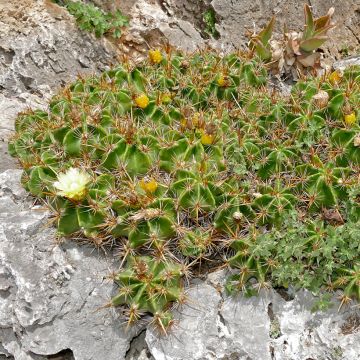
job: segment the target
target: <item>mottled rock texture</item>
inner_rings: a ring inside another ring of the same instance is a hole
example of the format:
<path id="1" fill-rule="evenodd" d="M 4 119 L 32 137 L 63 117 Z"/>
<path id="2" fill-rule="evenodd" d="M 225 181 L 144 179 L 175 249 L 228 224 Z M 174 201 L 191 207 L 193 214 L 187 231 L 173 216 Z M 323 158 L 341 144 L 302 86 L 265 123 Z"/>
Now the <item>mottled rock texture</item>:
<path id="1" fill-rule="evenodd" d="M 276 32 L 281 33 L 285 22 L 291 30 L 302 30 L 304 22 L 303 7 L 304 1 L 312 6 L 315 15 L 320 16 L 325 14 L 330 7 L 335 7 L 334 19 L 337 25 L 331 34 L 331 40 L 324 46 L 324 50 L 337 59 L 341 54 L 350 55 L 358 50 L 360 46 L 360 0 L 312 0 L 306 1 L 294 0 L 290 1 L 272 0 L 123 0 L 94 0 L 95 3 L 107 10 L 121 9 L 132 17 L 131 26 L 125 39 L 132 50 L 139 50 L 162 43 L 166 38 L 172 45 L 191 50 L 208 45 L 215 48 L 226 51 L 234 49 L 243 48 L 247 40 L 246 31 L 258 30 L 266 24 L 274 14 L 277 19 Z M 209 10 L 214 10 L 216 21 L 215 27 L 219 33 L 219 40 L 210 39 L 205 30 L 206 25 L 203 19 L 203 14 Z"/>
<path id="2" fill-rule="evenodd" d="M 20 0 L 0 1 L 0 306 L 0 359 L 31 360 L 55 359 L 60 360 L 163 360 L 205 360 L 209 359 L 234 360 L 357 360 L 360 356 L 360 316 L 358 308 L 346 308 L 337 313 L 337 306 L 324 313 L 312 314 L 310 310 L 314 299 L 308 292 L 299 292 L 293 300 L 287 301 L 272 289 L 251 299 L 226 297 L 222 287 L 226 275 L 222 272 L 211 273 L 205 281 L 195 280 L 188 291 L 189 302 L 177 311 L 178 321 L 167 338 L 159 336 L 150 326 L 147 330 L 143 325 L 126 331 L 122 323 L 121 313 L 100 308 L 108 302 L 114 287 L 105 277 L 117 266 L 113 256 L 74 242 L 58 243 L 55 236 L 55 229 L 49 227 L 49 214 L 29 197 L 20 185 L 20 172 L 15 161 L 7 155 L 7 139 L 12 133 L 16 114 L 28 107 L 46 108 L 47 100 L 60 86 L 82 74 L 100 71 L 116 61 L 117 51 L 107 40 L 97 40 L 91 35 L 80 32 L 71 17 L 62 9 L 48 1 Z M 298 26 L 302 23 L 301 2 L 260 1 L 134 0 L 99 1 L 94 1 L 110 10 L 120 7 L 133 17 L 131 28 L 124 37 L 128 48 L 141 50 L 166 38 L 174 45 L 190 50 L 208 43 L 215 47 L 244 46 L 244 27 L 261 26 L 274 13 Z M 337 46 L 346 41 L 356 46 L 359 22 L 359 1 L 343 1 L 338 13 L 344 21 L 342 37 Z M 204 34 L 203 12 L 211 6 L 215 9 L 220 40 L 216 42 Z M 321 13 L 335 1 L 311 0 L 316 12 Z"/>
<path id="3" fill-rule="evenodd" d="M 354 360 L 360 357 L 360 310 L 355 307 L 338 312 L 339 302 L 334 298 L 335 306 L 326 312 L 311 313 L 315 299 L 309 292 L 303 291 L 297 293 L 292 300 L 289 296 L 285 299 L 273 290 L 263 291 L 258 297 L 246 298 L 242 296 L 232 297 L 225 296 L 222 286 L 226 275 L 223 271 L 209 274 L 207 281 L 192 285 L 188 292 L 189 302 L 180 309 L 177 314 L 178 321 L 168 337 L 160 337 L 155 331 L 148 329 L 146 339 L 149 349 L 156 360 L 210 360 L 215 359 L 230 360 L 327 360 Z"/>

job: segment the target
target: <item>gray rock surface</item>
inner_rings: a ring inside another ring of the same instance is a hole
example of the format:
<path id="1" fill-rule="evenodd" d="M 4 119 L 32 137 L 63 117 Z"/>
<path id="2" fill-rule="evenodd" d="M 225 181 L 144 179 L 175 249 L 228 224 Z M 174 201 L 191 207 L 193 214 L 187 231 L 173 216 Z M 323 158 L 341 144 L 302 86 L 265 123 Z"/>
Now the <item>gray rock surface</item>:
<path id="1" fill-rule="evenodd" d="M 105 69 L 111 62 L 115 62 L 116 50 L 106 39 L 99 40 L 87 33 L 80 32 L 73 19 L 66 10 L 54 4 L 49 0 L 15 0 L 10 2 L 6 1 L 0 1 L 0 88 L 4 95 L 19 95 L 25 93 L 32 93 L 41 97 L 49 91 L 66 84 L 69 80 L 73 79 L 80 73 L 90 73 Z"/>
<path id="2" fill-rule="evenodd" d="M 274 14 L 277 18 L 276 33 L 281 34 L 285 23 L 290 29 L 298 31 L 303 29 L 304 22 L 303 5 L 306 2 L 311 5 L 316 16 L 324 15 L 330 7 L 335 7 L 334 20 L 338 26 L 331 33 L 330 39 L 323 47 L 324 51 L 328 52 L 335 58 L 339 58 L 340 54 L 347 56 L 356 53 L 360 47 L 360 0 L 313 0 L 309 1 L 251 0 L 114 0 L 93 0 L 96 4 L 109 11 L 120 9 L 131 16 L 131 26 L 123 40 L 129 48 L 128 51 L 141 51 L 151 46 L 155 46 L 164 42 L 164 38 L 173 45 L 189 50 L 193 50 L 199 47 L 209 46 L 224 51 L 243 48 L 248 40 L 246 36 L 247 31 L 257 31 L 265 25 Z M 214 10 L 216 21 L 215 27 L 219 34 L 219 38 L 215 40 L 211 38 L 206 34 L 203 16 L 207 10 Z"/>
<path id="3" fill-rule="evenodd" d="M 356 56 L 349 57 L 336 62 L 333 64 L 333 68 L 336 69 L 343 70 L 351 66 L 360 66 L 360 55 L 354 55 Z"/>
<path id="4" fill-rule="evenodd" d="M 262 291 L 258 297 L 246 298 L 241 295 L 234 297 L 225 296 L 222 286 L 226 274 L 222 271 L 209 275 L 207 281 L 193 285 L 188 292 L 189 302 L 176 312 L 177 322 L 168 337 L 162 337 L 153 329 L 147 329 L 146 341 L 152 354 L 156 360 L 211 360 L 215 359 L 228 360 L 310 360 L 358 360 L 360 355 L 360 311 L 358 307 L 344 309 L 338 312 L 336 298 L 334 308 L 324 312 L 311 313 L 315 298 L 307 291 L 298 292 L 293 300 L 287 301 L 273 290 Z"/>

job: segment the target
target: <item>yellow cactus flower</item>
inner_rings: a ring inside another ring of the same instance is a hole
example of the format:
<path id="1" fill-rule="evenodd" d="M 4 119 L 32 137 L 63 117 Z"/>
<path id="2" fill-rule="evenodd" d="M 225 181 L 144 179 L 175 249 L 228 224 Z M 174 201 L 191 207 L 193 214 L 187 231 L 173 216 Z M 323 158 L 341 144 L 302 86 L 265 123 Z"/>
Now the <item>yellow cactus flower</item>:
<path id="1" fill-rule="evenodd" d="M 71 168 L 66 171 L 66 173 L 62 173 L 58 175 L 58 181 L 54 182 L 54 187 L 59 190 L 56 194 L 65 197 L 71 200 L 81 200 L 85 197 L 86 193 L 86 187 L 88 183 L 89 183 L 91 179 L 90 175 L 82 171 L 77 168 Z"/>
<path id="2" fill-rule="evenodd" d="M 150 179 L 144 178 L 146 179 L 142 179 L 139 183 L 140 187 L 147 193 L 153 194 L 157 189 L 158 187 L 158 183 L 153 179 L 152 178 Z"/>
<path id="3" fill-rule="evenodd" d="M 217 82 L 218 86 L 223 87 L 225 87 L 227 83 L 226 79 L 225 79 L 224 75 L 220 75 L 218 79 L 217 78 Z"/>
<path id="4" fill-rule="evenodd" d="M 214 138 L 214 136 L 210 134 L 204 133 L 203 133 L 201 137 L 201 143 L 204 145 L 209 145 L 213 144 Z"/>
<path id="5" fill-rule="evenodd" d="M 151 62 L 155 64 L 159 64 L 163 59 L 163 57 L 161 51 L 158 49 L 154 50 L 150 50 L 149 53 L 149 58 Z"/>
<path id="6" fill-rule="evenodd" d="M 347 114 L 344 116 L 344 120 L 347 125 L 351 126 L 355 124 L 356 122 L 356 116 L 355 112 L 350 113 L 352 114 Z"/>
<path id="7" fill-rule="evenodd" d="M 337 70 L 335 71 L 330 74 L 328 80 L 329 78 L 330 83 L 335 84 L 339 83 L 341 81 L 342 77 L 342 75 L 340 71 Z"/>
<path id="8" fill-rule="evenodd" d="M 143 109 L 144 109 L 149 105 L 149 101 L 150 101 L 147 95 L 143 94 L 135 98 L 135 102 L 137 106 Z"/>

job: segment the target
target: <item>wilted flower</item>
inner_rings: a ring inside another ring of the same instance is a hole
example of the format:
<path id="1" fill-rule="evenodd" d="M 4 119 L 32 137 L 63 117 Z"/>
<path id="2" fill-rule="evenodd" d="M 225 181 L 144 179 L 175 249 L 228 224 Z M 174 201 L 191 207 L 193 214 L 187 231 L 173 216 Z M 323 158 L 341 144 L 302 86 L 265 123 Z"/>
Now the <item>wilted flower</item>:
<path id="1" fill-rule="evenodd" d="M 237 221 L 241 220 L 243 218 L 243 214 L 241 212 L 237 211 L 236 210 L 233 214 L 233 219 Z"/>
<path id="2" fill-rule="evenodd" d="M 353 143 L 355 147 L 360 147 L 360 134 L 356 136 L 355 135 L 354 141 Z"/>
<path id="3" fill-rule="evenodd" d="M 74 200 L 79 200 L 83 199 L 86 193 L 86 185 L 90 182 L 91 178 L 89 174 L 80 170 L 77 168 L 71 168 L 66 171 L 66 173 L 62 173 L 58 175 L 58 181 L 54 182 L 54 187 L 58 189 L 57 195 L 63 196 L 69 199 Z"/>
<path id="4" fill-rule="evenodd" d="M 313 99 L 315 102 L 319 107 L 319 108 L 323 108 L 326 107 L 329 101 L 329 96 L 327 92 L 323 90 L 320 90 L 318 93 L 313 96 Z"/>

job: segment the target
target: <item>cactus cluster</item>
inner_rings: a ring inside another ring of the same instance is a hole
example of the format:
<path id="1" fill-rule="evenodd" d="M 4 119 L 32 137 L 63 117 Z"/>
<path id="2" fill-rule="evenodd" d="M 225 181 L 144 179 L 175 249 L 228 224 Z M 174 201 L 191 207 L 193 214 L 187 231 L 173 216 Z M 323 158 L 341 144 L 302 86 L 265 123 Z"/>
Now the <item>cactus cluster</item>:
<path id="1" fill-rule="evenodd" d="M 30 110 L 19 115 L 16 122 L 16 132 L 9 145 L 10 154 L 17 157 L 24 170 L 22 181 L 27 190 L 44 201 L 52 210 L 59 234 L 86 239 L 99 247 L 116 243 L 122 247 L 122 267 L 114 277 L 120 292 L 110 301 L 113 306 L 127 304 L 130 324 L 144 313 L 152 313 L 157 324 L 164 330 L 172 323 L 171 305 L 184 302 L 183 281 L 199 263 L 217 264 L 221 261 L 235 269 L 227 284 L 229 292 L 243 289 L 248 293 L 271 284 L 278 286 L 302 286 L 316 291 L 327 288 L 343 288 L 345 298 L 359 298 L 360 210 L 360 70 L 356 67 L 340 73 L 298 81 L 288 98 L 266 86 L 267 74 L 262 64 L 239 53 L 224 56 L 205 50 L 189 56 L 168 47 L 150 51 L 148 60 L 136 66 L 126 59 L 122 64 L 98 76 L 80 78 L 53 98 L 47 111 Z"/>

